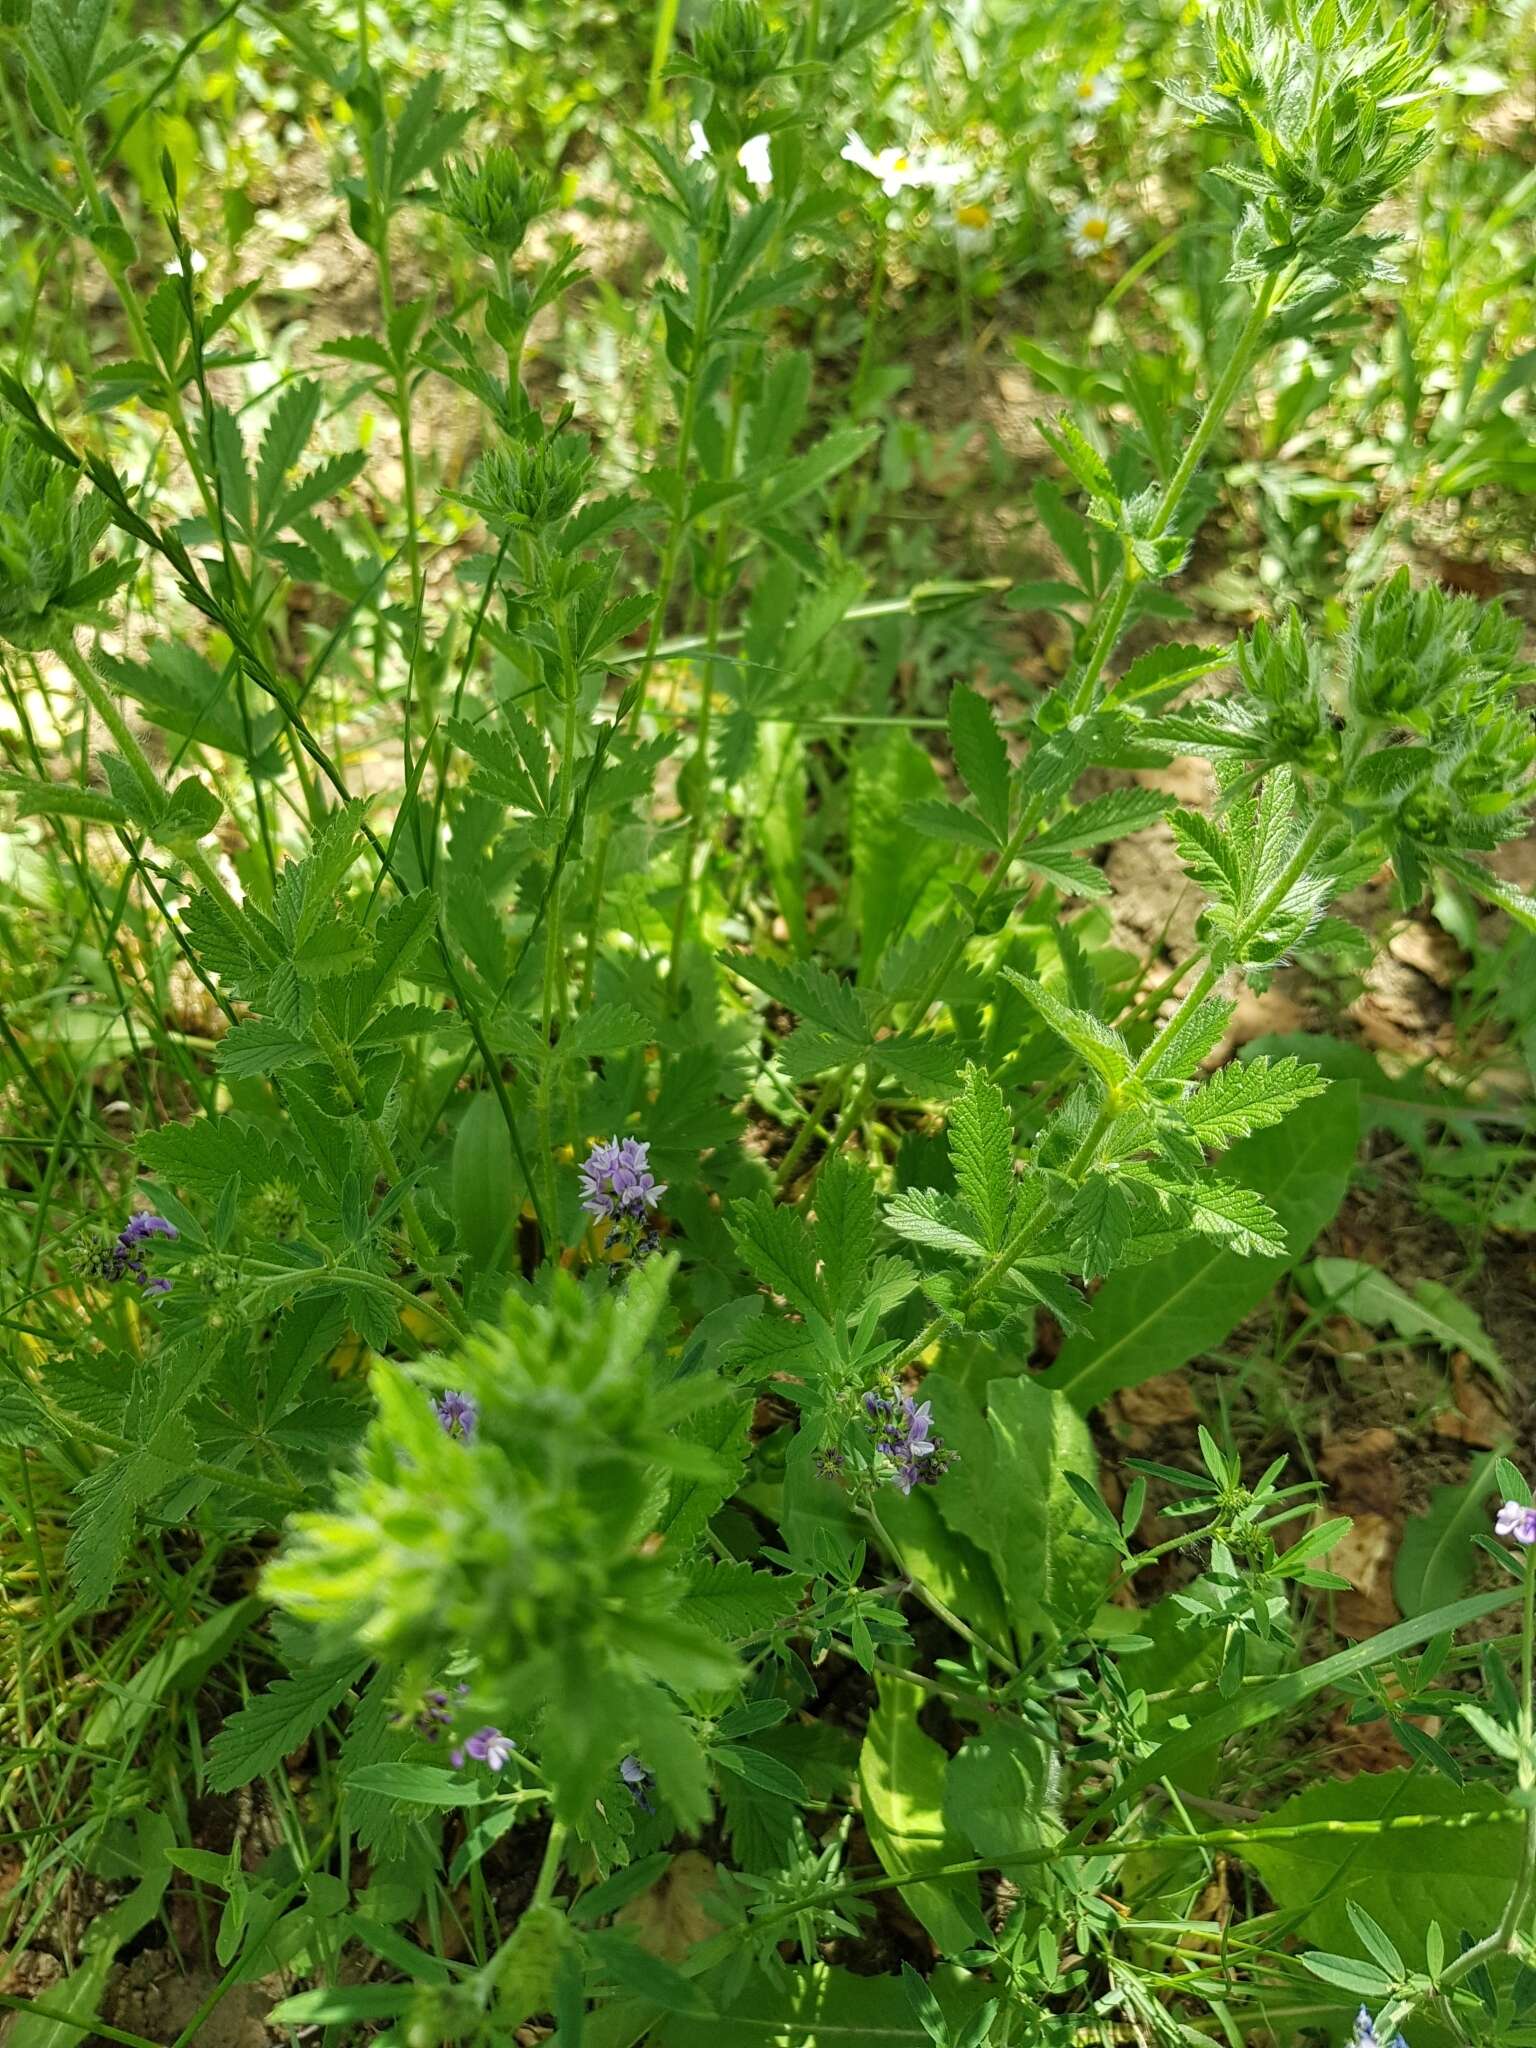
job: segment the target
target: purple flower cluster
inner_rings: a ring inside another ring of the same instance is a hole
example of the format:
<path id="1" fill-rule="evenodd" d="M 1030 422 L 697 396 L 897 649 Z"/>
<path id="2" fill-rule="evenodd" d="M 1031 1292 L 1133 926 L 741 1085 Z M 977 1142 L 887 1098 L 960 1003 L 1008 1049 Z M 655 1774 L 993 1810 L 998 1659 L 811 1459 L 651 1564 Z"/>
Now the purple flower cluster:
<path id="1" fill-rule="evenodd" d="M 467 1442 L 473 1441 L 478 1425 L 478 1405 L 472 1397 L 460 1391 L 449 1389 L 433 1403 L 434 1411 L 444 1434 Z"/>
<path id="2" fill-rule="evenodd" d="M 628 1138 L 595 1144 L 579 1170 L 584 1210 L 595 1219 L 605 1218 L 643 1220 L 648 1210 L 654 1209 L 667 1190 L 665 1184 L 657 1184 L 649 1168 L 649 1142 Z"/>
<path id="3" fill-rule="evenodd" d="M 1536 1545 L 1536 1507 L 1526 1506 L 1508 1499 L 1500 1508 L 1495 1525 L 1496 1533 L 1503 1538 L 1512 1538 L 1518 1543 L 1527 1547 Z"/>
<path id="4" fill-rule="evenodd" d="M 603 1243 L 607 1252 L 621 1251 L 638 1262 L 648 1257 L 659 1247 L 659 1237 L 649 1217 L 667 1190 L 666 1185 L 657 1183 L 649 1167 L 649 1143 L 632 1138 L 595 1144 L 579 1170 L 583 1208 L 594 1220 L 607 1219 L 613 1224 Z M 617 1268 L 609 1276 L 617 1278 Z"/>
<path id="5" fill-rule="evenodd" d="M 443 1728 L 452 1726 L 454 1716 L 449 1695 L 445 1690 L 437 1689 L 423 1695 L 420 1706 L 410 1719 L 418 1738 L 431 1743 L 436 1743 Z M 408 1716 L 402 1711 L 392 1716 L 392 1726 L 403 1726 Z M 460 1683 L 455 1690 L 456 1696 L 461 1697 L 469 1692 L 468 1683 Z"/>
<path id="6" fill-rule="evenodd" d="M 1385 2048 L 1368 2008 L 1362 2006 L 1357 2014 L 1354 2033 L 1347 2048 Z M 1408 2048 L 1402 2033 L 1394 2034 L 1390 2044 L 1386 2044 L 1386 2048 Z"/>
<path id="7" fill-rule="evenodd" d="M 618 1773 L 640 1809 L 646 1813 L 654 1813 L 655 1808 L 649 1797 L 649 1789 L 654 1780 L 636 1755 L 630 1754 L 621 1759 Z"/>
<path id="8" fill-rule="evenodd" d="M 464 1742 L 449 1751 L 449 1760 L 456 1769 L 463 1768 L 467 1758 L 484 1763 L 495 1773 L 504 1769 L 516 1747 L 515 1742 L 493 1726 L 484 1726 L 468 1736 Z"/>
<path id="9" fill-rule="evenodd" d="M 143 1248 L 148 1240 L 159 1237 L 175 1240 L 180 1234 L 167 1219 L 148 1212 L 138 1212 L 132 1216 L 115 1238 L 109 1242 L 98 1241 L 87 1255 L 86 1271 L 113 1284 L 131 1274 L 145 1298 L 167 1295 L 172 1289 L 172 1282 L 164 1276 L 150 1275 L 144 1263 Z"/>
<path id="10" fill-rule="evenodd" d="M 934 1485 L 948 1469 L 953 1457 L 945 1451 L 943 1439 L 934 1432 L 930 1402 L 917 1404 L 912 1397 L 871 1389 L 864 1394 L 863 1403 L 876 1449 L 894 1462 L 892 1481 L 905 1496 L 917 1485 Z"/>

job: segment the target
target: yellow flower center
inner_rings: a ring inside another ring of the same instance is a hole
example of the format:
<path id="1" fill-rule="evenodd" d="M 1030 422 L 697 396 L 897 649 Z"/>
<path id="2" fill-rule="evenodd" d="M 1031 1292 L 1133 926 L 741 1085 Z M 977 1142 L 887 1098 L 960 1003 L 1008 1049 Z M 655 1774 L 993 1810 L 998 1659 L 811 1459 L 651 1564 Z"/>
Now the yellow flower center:
<path id="1" fill-rule="evenodd" d="M 910 168 L 910 158 L 906 153 L 896 154 L 892 161 L 892 167 L 895 171 L 904 172 Z"/>
<path id="2" fill-rule="evenodd" d="M 955 212 L 956 224 L 963 228 L 973 230 L 984 229 L 990 222 L 991 216 L 988 208 L 981 203 L 974 202 L 960 205 Z"/>
<path id="3" fill-rule="evenodd" d="M 1079 82 L 1077 88 L 1077 97 L 1081 100 L 1087 100 L 1092 98 L 1096 87 L 1096 79 L 1092 75 L 1083 77 Z"/>
<path id="4" fill-rule="evenodd" d="M 1093 241 L 1101 241 L 1106 238 L 1109 230 L 1108 220 L 1101 217 L 1090 217 L 1083 222 L 1081 232 L 1085 239 Z"/>

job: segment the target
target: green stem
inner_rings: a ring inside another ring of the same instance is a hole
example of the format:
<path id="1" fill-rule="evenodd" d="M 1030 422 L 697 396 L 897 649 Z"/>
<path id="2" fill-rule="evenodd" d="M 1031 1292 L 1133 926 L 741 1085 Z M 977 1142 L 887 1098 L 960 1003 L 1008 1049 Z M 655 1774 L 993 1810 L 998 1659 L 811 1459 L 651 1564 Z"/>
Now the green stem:
<path id="1" fill-rule="evenodd" d="M 1149 536 L 1156 539 L 1166 533 L 1215 436 L 1222 425 L 1258 349 L 1282 279 L 1279 272 L 1267 274 L 1248 317 L 1161 500 Z M 1133 591 L 1132 559 L 1128 553 L 1105 595 L 1105 612 L 1073 699 L 1073 715 L 1082 716 L 1093 707 L 1102 670 L 1117 643 Z"/>
<path id="2" fill-rule="evenodd" d="M 904 1563 L 900 1549 L 872 1506 L 863 1511 L 882 1547 L 903 1573 L 916 1597 L 955 1633 L 1011 1677 L 1019 1676 L 1019 1666 L 1012 1658 L 982 1637 L 950 1609 L 944 1601 L 913 1572 Z"/>
<path id="3" fill-rule="evenodd" d="M 556 1227 L 557 1207 L 553 1122 L 554 1046 L 566 1010 L 566 982 L 562 924 L 563 866 L 558 860 L 549 888 L 542 1001 L 543 1033 L 549 1052 L 539 1084 L 540 1135 L 546 1184 L 546 1198 L 551 1228 Z M 577 713 L 578 679 L 571 661 L 563 610 L 557 621 L 565 678 L 564 718 L 558 784 L 558 809 L 563 828 L 570 823 L 573 803 Z M 547 1248 L 552 1257 L 556 1249 L 552 1243 Z"/>
<path id="4" fill-rule="evenodd" d="M 120 754 L 143 792 L 152 815 L 162 810 L 166 796 L 164 786 L 106 684 L 94 672 L 75 646 L 72 636 L 65 634 L 55 642 L 55 650 L 68 669 L 94 713 L 111 734 Z"/>
<path id="5" fill-rule="evenodd" d="M 638 736 L 645 715 L 653 672 L 661 650 L 666 618 L 691 520 L 690 504 L 694 479 L 694 443 L 698 406 L 707 354 L 702 343 L 711 303 L 715 241 L 728 201 L 728 185 L 723 177 L 718 180 L 711 218 L 700 244 L 698 282 L 694 301 L 693 342 L 679 413 L 676 466 L 679 482 L 677 508 L 670 520 L 659 565 L 656 596 L 627 723 L 631 732 Z M 580 1000 L 583 1008 L 591 1001 L 601 928 L 602 912 L 614 822 L 612 811 L 604 813 L 595 856 L 591 909 L 584 952 Z"/>
<path id="6" fill-rule="evenodd" d="M 647 118 L 653 122 L 659 121 L 665 110 L 663 82 L 672 47 L 679 8 L 679 0 L 658 0 L 656 12 L 647 89 Z"/>

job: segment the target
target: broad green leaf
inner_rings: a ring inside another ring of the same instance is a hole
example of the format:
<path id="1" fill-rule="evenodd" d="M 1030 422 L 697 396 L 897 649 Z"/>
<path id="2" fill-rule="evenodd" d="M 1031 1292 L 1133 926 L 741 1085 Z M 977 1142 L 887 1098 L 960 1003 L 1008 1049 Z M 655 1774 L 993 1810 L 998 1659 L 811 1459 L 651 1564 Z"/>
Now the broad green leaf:
<path id="1" fill-rule="evenodd" d="M 1084 1540 L 1091 1514 L 1066 1480 L 1069 1470 L 1097 1485 L 1097 1459 L 1085 1425 L 1068 1403 L 1031 1378 L 997 1377 L 988 1382 L 986 1416 L 945 1375 L 934 1373 L 923 1384 L 941 1434 L 959 1457 L 933 1492 L 943 1520 L 993 1560 L 1006 1601 L 1011 1627 L 1019 1636 L 1053 1631 L 1053 1611 L 1069 1618 L 1092 1612 L 1113 1566 L 1112 1552 Z"/>
<path id="2" fill-rule="evenodd" d="M 1364 1821 L 1401 1813 L 1444 1814 L 1447 1825 L 1413 1832 L 1411 1851 L 1389 1833 L 1318 1834 L 1287 1842 L 1259 1839 L 1239 1853 L 1258 1871 L 1278 1908 L 1294 1915 L 1300 1936 L 1322 1949 L 1348 1955 L 1362 1946 L 1348 1910 L 1350 1902 L 1363 1906 L 1410 1961 L 1422 1963 L 1426 1931 L 1432 1919 L 1448 1930 L 1486 1931 L 1497 1923 L 1520 1865 L 1519 1819 L 1493 1787 L 1476 1783 L 1457 1788 L 1442 1778 L 1399 1770 L 1318 1781 L 1265 1815 L 1264 1829 L 1322 1821 Z"/>
<path id="3" fill-rule="evenodd" d="M 1310 1269 L 1326 1302 L 1372 1327 L 1389 1326 L 1408 1342 L 1426 1337 L 1446 1351 L 1463 1350 L 1505 1385 L 1509 1385 L 1509 1372 L 1476 1313 L 1438 1282 L 1420 1279 L 1411 1294 L 1386 1274 L 1364 1261 L 1333 1257 L 1314 1260 Z"/>
<path id="4" fill-rule="evenodd" d="M 859 1756 L 858 1777 L 861 1806 L 872 1846 L 888 1875 L 903 1876 L 966 1859 L 966 1844 L 945 1825 L 944 1804 L 947 1759 L 943 1750 L 918 1725 L 918 1713 L 926 1694 L 909 1681 L 881 1674 L 877 1710 L 871 1715 Z M 980 1924 L 974 1877 L 925 1881 L 903 1886 L 903 1896 L 945 1954 L 959 1952 L 976 1940 Z"/>
<path id="5" fill-rule="evenodd" d="M 972 1735 L 948 1764 L 945 1803 L 945 1817 L 979 1857 L 1024 1855 L 1058 1842 L 1064 1832 L 1058 1814 L 1058 1762 L 1043 1739 L 1015 1723 L 999 1722 Z M 1024 1867 L 1016 1871 L 1013 1881 L 1028 1890 L 1050 1881 L 1043 1869 Z"/>
<path id="6" fill-rule="evenodd" d="M 1285 1234 L 1287 1252 L 1280 1258 L 1249 1258 L 1220 1246 L 1192 1246 L 1139 1267 L 1110 1275 L 1094 1300 L 1087 1329 L 1069 1338 L 1044 1380 L 1084 1413 L 1119 1389 L 1174 1370 L 1221 1343 L 1266 1294 L 1287 1266 L 1303 1255 L 1342 1201 L 1358 1140 L 1358 1106 L 1354 1085 L 1338 1082 L 1323 1097 L 1303 1104 L 1283 1125 L 1246 1139 L 1223 1158 L 1223 1177 L 1260 1189 Z"/>
<path id="7" fill-rule="evenodd" d="M 522 1196 L 508 1129 L 496 1096 L 488 1090 L 475 1094 L 460 1122 L 454 1145 L 452 1169 L 452 1202 L 457 1235 L 472 1276 L 504 1270 L 515 1237 Z"/>
<path id="8" fill-rule="evenodd" d="M 606 2015 L 596 2015 L 588 2023 L 581 2048 L 635 2048 L 646 2040 L 655 2048 L 932 2048 L 931 2037 L 915 2012 L 900 1978 L 893 1974 L 869 1976 L 818 1964 L 810 1968 L 793 1967 L 770 1982 L 757 1972 L 721 2015 L 707 2021 L 671 2016 L 647 2033 L 644 2014 L 610 2031 Z M 988 1988 L 978 1979 L 958 1969 L 939 1967 L 925 1982 L 952 2028 L 962 2029 L 987 2003 Z"/>
<path id="9" fill-rule="evenodd" d="M 1465 1484 L 1434 1487 L 1427 1512 L 1407 1518 L 1393 1572 L 1393 1586 L 1399 1607 L 1405 1616 L 1415 1616 L 1462 1596 L 1472 1579 L 1478 1555 L 1473 1538 L 1489 1529 L 1488 1501 L 1495 1488 L 1497 1454 L 1489 1453 Z"/>

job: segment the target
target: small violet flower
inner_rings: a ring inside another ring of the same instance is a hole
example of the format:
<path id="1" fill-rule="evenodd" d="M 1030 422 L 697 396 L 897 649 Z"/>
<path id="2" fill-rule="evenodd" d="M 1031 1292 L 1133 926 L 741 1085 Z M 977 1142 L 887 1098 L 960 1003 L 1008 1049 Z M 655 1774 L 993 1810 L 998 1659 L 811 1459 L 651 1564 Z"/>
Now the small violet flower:
<path id="1" fill-rule="evenodd" d="M 507 1765 L 517 1745 L 494 1726 L 486 1726 L 477 1730 L 462 1743 L 449 1750 L 449 1760 L 455 1769 L 463 1768 L 466 1759 L 482 1762 L 492 1771 L 499 1773 Z"/>
<path id="2" fill-rule="evenodd" d="M 1501 1537 L 1510 1538 L 1523 1546 L 1536 1546 L 1536 1507 L 1526 1506 L 1508 1499 L 1500 1508 L 1495 1524 L 1496 1533 Z"/>
<path id="3" fill-rule="evenodd" d="M 643 1218 L 647 1210 L 654 1209 L 667 1190 L 665 1184 L 658 1184 L 649 1170 L 649 1143 L 631 1138 L 594 1144 L 579 1171 L 585 1212 L 595 1218 Z"/>
<path id="4" fill-rule="evenodd" d="M 640 1809 L 646 1813 L 654 1813 L 655 1809 L 648 1795 L 649 1788 L 653 1782 L 651 1775 L 637 1757 L 631 1754 L 623 1758 L 619 1766 L 619 1774 Z"/>
<path id="5" fill-rule="evenodd" d="M 891 1480 L 905 1496 L 917 1485 L 934 1485 L 949 1468 L 953 1458 L 945 1450 L 942 1437 L 934 1433 L 930 1402 L 916 1403 L 913 1397 L 871 1389 L 862 1396 L 869 1428 L 877 1450 L 894 1462 Z"/>
<path id="6" fill-rule="evenodd" d="M 478 1425 L 478 1405 L 472 1397 L 457 1390 L 449 1389 L 433 1405 L 438 1422 L 446 1435 L 468 1442 L 473 1441 Z"/>
<path id="7" fill-rule="evenodd" d="M 404 1726 L 408 1718 L 418 1738 L 431 1743 L 436 1743 L 443 1728 L 451 1726 L 454 1717 L 449 1694 L 443 1689 L 435 1689 L 423 1695 L 416 1713 L 408 1716 L 405 1711 L 397 1711 L 391 1718 L 391 1726 Z M 455 1697 L 463 1697 L 470 1689 L 467 1682 L 461 1682 L 455 1688 Z"/>
<path id="8" fill-rule="evenodd" d="M 145 1298 L 164 1296 L 172 1290 L 172 1281 L 162 1276 L 151 1276 L 144 1263 L 143 1249 L 148 1240 L 159 1237 L 176 1240 L 180 1233 L 166 1218 L 147 1212 L 133 1214 L 114 1240 L 107 1242 L 98 1241 L 87 1254 L 85 1268 L 94 1276 L 113 1284 L 129 1275 L 133 1277 Z"/>

